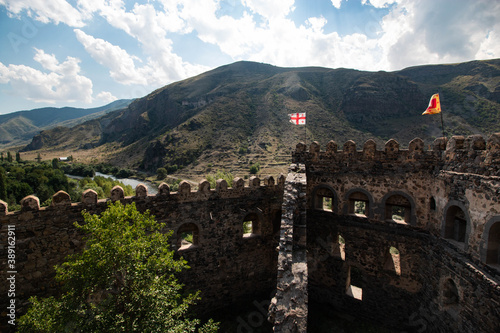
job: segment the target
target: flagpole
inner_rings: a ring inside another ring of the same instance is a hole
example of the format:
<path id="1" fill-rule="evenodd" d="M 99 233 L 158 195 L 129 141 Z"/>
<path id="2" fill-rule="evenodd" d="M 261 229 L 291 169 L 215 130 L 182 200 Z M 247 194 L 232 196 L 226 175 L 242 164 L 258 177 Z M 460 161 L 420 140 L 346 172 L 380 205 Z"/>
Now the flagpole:
<path id="1" fill-rule="evenodd" d="M 305 120 L 305 125 L 304 123 L 305 127 L 305 144 L 307 147 L 307 117 Z"/>
<path id="2" fill-rule="evenodd" d="M 443 137 L 446 139 L 444 128 L 443 116 L 442 114 L 443 112 L 442 111 L 440 112 L 441 118 L 442 127 Z"/>

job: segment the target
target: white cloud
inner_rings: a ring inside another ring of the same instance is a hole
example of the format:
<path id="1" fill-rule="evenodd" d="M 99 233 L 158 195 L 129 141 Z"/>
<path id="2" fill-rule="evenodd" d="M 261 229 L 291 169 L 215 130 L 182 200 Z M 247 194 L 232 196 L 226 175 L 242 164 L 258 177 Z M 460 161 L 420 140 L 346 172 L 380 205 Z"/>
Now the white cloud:
<path id="1" fill-rule="evenodd" d="M 490 57 L 499 57 L 500 53 L 491 41 L 496 40 L 495 33 L 500 27 L 495 16 L 500 10 L 500 3 L 487 1 L 448 0 L 444 1 L 416 1 L 402 0 L 384 19 L 382 24 L 385 35 L 378 41 L 383 48 L 389 69 L 397 69 L 420 64 L 459 62 L 471 60 L 480 55 Z"/>
<path id="2" fill-rule="evenodd" d="M 372 6 L 372 18 L 358 23 L 359 27 L 356 33 L 340 36 L 335 32 L 326 31 L 327 21 L 323 16 L 309 18 L 303 22 L 294 22 L 289 16 L 295 9 L 295 0 L 276 1 L 260 0 L 241 0 L 243 13 L 236 17 L 221 14 L 219 0 L 160 0 L 155 3 L 136 4 L 127 8 L 122 0 L 77 0 L 77 7 L 71 6 L 67 1 L 55 0 L 47 4 L 42 0 L 0 0 L 12 14 L 19 14 L 23 9 L 41 21 L 59 22 L 83 29 L 75 29 L 75 36 L 94 60 L 108 69 L 111 77 L 117 82 L 127 85 L 138 85 L 155 88 L 206 71 L 208 67 L 187 62 L 182 54 L 199 50 L 180 50 L 175 48 L 173 34 L 180 36 L 189 34 L 189 38 L 197 37 L 202 42 L 214 45 L 227 57 L 237 60 L 252 60 L 282 66 L 307 66 L 344 67 L 368 70 L 393 70 L 420 64 L 465 61 L 473 59 L 500 57 L 500 25 L 494 16 L 500 11 L 500 3 L 483 0 L 443 0 L 437 1 L 415 0 L 362 0 L 363 5 Z M 82 78 L 78 62 L 69 57 L 61 64 L 54 56 L 38 52 L 35 58 L 49 73 L 41 72 L 29 67 L 22 68 L 11 65 L 1 67 L 1 73 L 24 72 L 29 76 L 40 76 L 42 81 L 49 82 L 61 76 Z M 125 48 L 111 42 L 85 33 L 84 21 L 98 15 L 103 17 L 112 27 L 123 31 L 139 43 L 143 53 L 130 54 Z M 2 74 L 0 80 L 14 82 L 11 78 L 13 74 Z M 333 6 L 341 8 L 342 0 L 330 0 Z M 385 12 L 377 9 L 386 7 Z"/>
<path id="3" fill-rule="evenodd" d="M 43 68 L 50 72 L 44 72 L 25 65 L 11 65 L 6 66 L 0 62 L 0 83 L 10 83 L 14 93 L 24 98 L 37 102 L 55 103 L 58 102 L 77 102 L 92 103 L 92 81 L 84 76 L 80 75 L 79 59 L 71 57 L 67 57 L 63 63 L 59 63 L 54 55 L 47 54 L 42 50 L 36 49 L 36 54 L 34 58 Z"/>
<path id="4" fill-rule="evenodd" d="M 335 8 L 340 9 L 342 0 L 331 0 L 332 4 Z"/>
<path id="5" fill-rule="evenodd" d="M 97 96 L 97 99 L 106 103 L 110 103 L 118 99 L 117 98 L 109 92 L 105 91 L 102 91 L 104 92 L 100 92 Z"/>
<path id="6" fill-rule="evenodd" d="M 190 31 L 183 20 L 179 15 L 178 9 L 184 1 L 178 0 L 163 0 L 163 11 L 155 10 L 152 4 L 135 4 L 131 11 L 127 11 L 121 1 L 103 2 L 92 0 L 80 0 L 80 7 L 88 13 L 93 12 L 104 17 L 110 25 L 127 33 L 140 43 L 145 54 L 142 58 L 146 65 L 136 68 L 133 62 L 137 57 L 129 56 L 126 51 L 101 39 L 95 39 L 79 30 L 75 30 L 78 39 L 95 60 L 109 68 L 112 76 L 118 82 L 125 84 L 143 84 L 158 87 L 174 81 L 198 74 L 210 68 L 202 65 L 194 65 L 184 61 L 181 57 L 172 51 L 172 41 L 166 37 L 168 33 L 175 32 L 186 33 Z M 112 61 L 106 60 L 106 56 L 111 56 Z"/>
<path id="7" fill-rule="evenodd" d="M 46 23 L 53 22 L 56 24 L 63 23 L 73 27 L 83 27 L 85 18 L 80 11 L 76 9 L 70 4 L 64 0 L 0 0 L 0 5 L 4 5 L 11 14 L 18 15 L 25 10 L 29 16 L 41 22 Z"/>
<path id="8" fill-rule="evenodd" d="M 294 6 L 295 0 L 282 0 L 278 1 L 260 0 L 242 0 L 242 4 L 249 8 L 253 12 L 263 16 L 268 19 L 286 17 L 290 12 L 294 11 Z"/>
<path id="9" fill-rule="evenodd" d="M 394 3 L 396 3 L 399 1 L 397 0 L 362 0 L 362 4 L 364 5 L 369 4 L 376 8 L 384 8 Z"/>

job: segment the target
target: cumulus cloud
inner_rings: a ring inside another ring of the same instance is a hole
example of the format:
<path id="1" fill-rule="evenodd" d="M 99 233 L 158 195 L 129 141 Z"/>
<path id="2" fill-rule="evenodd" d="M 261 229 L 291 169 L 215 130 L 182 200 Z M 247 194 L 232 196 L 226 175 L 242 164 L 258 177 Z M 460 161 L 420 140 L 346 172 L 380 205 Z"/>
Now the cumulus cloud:
<path id="1" fill-rule="evenodd" d="M 56 24 L 63 23 L 73 27 L 82 27 L 85 25 L 84 20 L 85 18 L 80 11 L 64 0 L 52 0 L 48 1 L 44 0 L 0 0 L 0 5 L 4 5 L 6 7 L 10 14 L 18 15 L 24 11 L 31 17 L 41 22 L 46 23 L 52 22 Z"/>
<path id="2" fill-rule="evenodd" d="M 110 103 L 118 99 L 117 98 L 109 92 L 105 91 L 102 91 L 104 92 L 100 92 L 97 96 L 97 99 L 104 102 L 105 103 Z"/>
<path id="3" fill-rule="evenodd" d="M 295 0 L 282 0 L 278 1 L 260 0 L 242 0 L 242 3 L 252 11 L 268 19 L 284 17 L 294 10 L 294 6 Z"/>
<path id="4" fill-rule="evenodd" d="M 47 4 L 41 0 L 0 0 L 12 15 L 26 11 L 41 21 L 61 23 L 74 27 L 75 36 L 95 61 L 108 69 L 111 77 L 120 84 L 155 88 L 208 70 L 208 66 L 187 62 L 182 55 L 185 50 L 175 50 L 174 38 L 193 37 L 204 43 L 216 46 L 224 56 L 236 60 L 252 60 L 282 66 L 307 66 L 344 67 L 365 70 L 394 70 L 419 64 L 466 61 L 476 58 L 482 59 L 500 57 L 500 22 L 494 17 L 500 10 L 500 3 L 486 0 L 443 0 L 437 1 L 415 0 L 362 0 L 362 5 L 373 7 L 371 19 L 366 21 L 353 33 L 341 36 L 326 29 L 328 21 L 323 17 L 310 17 L 301 22 L 293 21 L 290 14 L 294 12 L 296 1 L 241 0 L 239 16 L 233 17 L 220 10 L 222 3 L 218 0 L 161 0 L 128 6 L 121 0 L 78 0 L 76 8 L 64 0 L 55 0 Z M 38 71 L 28 67 L 2 66 L 3 75 L 0 80 L 13 82 L 14 72 L 24 71 L 47 82 L 59 76 L 81 78 L 78 62 L 69 57 L 61 64 L 53 55 L 37 54 L 36 59 L 48 73 Z M 112 27 L 123 31 L 140 44 L 142 54 L 133 54 L 110 41 L 95 37 L 85 32 L 85 22 L 95 16 L 101 16 Z M 341 8 L 343 0 L 331 0 L 332 6 Z"/>
<path id="5" fill-rule="evenodd" d="M 335 8 L 340 9 L 341 4 L 342 0 L 331 0 L 332 4 Z"/>
<path id="6" fill-rule="evenodd" d="M 75 28 L 75 33 L 79 42 L 83 45 L 85 49 L 91 56 L 96 61 L 109 69 L 110 75 L 116 82 L 127 85 L 137 84 L 157 87 L 182 78 L 202 72 L 205 68 L 201 66 L 198 70 L 196 67 L 182 61 L 180 57 L 173 54 L 170 49 L 170 43 L 164 41 L 164 45 L 158 45 L 154 55 L 157 57 L 149 57 L 147 63 L 141 66 L 136 66 L 136 62 L 141 63 L 140 59 L 136 56 L 129 55 L 127 51 L 102 39 L 96 38 L 85 33 L 81 30 Z"/>
<path id="7" fill-rule="evenodd" d="M 61 63 L 56 59 L 54 55 L 47 54 L 42 50 L 36 49 L 36 54 L 34 58 L 47 72 L 41 71 L 25 65 L 11 65 L 6 66 L 0 62 L 0 83 L 10 83 L 14 93 L 24 98 L 37 102 L 55 103 L 58 102 L 77 102 L 92 103 L 92 81 L 86 77 L 79 74 L 80 70 L 79 59 L 71 57 L 67 57 L 65 61 Z"/>
<path id="8" fill-rule="evenodd" d="M 500 12 L 500 3 L 487 1 L 448 0 L 444 1 L 416 1 L 402 0 L 397 5 L 383 20 L 382 24 L 385 36 L 381 40 L 390 69 L 395 69 L 420 64 L 450 62 L 459 62 L 473 59 L 479 55 L 491 55 L 486 58 L 499 57 L 498 47 L 485 49 L 494 46 L 488 41 L 496 41 L 496 32 L 500 27 L 496 19 L 496 13 Z"/>

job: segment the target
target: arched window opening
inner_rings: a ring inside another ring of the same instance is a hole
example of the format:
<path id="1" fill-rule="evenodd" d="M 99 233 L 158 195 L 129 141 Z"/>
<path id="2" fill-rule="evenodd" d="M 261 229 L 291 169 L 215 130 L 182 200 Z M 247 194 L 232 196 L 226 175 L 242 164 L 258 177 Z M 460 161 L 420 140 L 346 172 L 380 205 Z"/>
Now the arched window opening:
<path id="1" fill-rule="evenodd" d="M 349 266 L 348 271 L 346 285 L 346 294 L 351 297 L 353 298 L 361 301 L 363 292 L 362 289 L 362 276 L 360 271 L 359 268 L 353 266 Z"/>
<path id="2" fill-rule="evenodd" d="M 386 213 L 385 220 L 390 220 L 399 223 L 405 223 L 409 224 L 411 217 L 411 204 L 407 198 L 398 194 L 396 194 L 389 197 L 386 201 L 385 209 Z"/>
<path id="3" fill-rule="evenodd" d="M 339 234 L 337 238 L 336 250 L 335 251 L 334 256 L 341 259 L 345 261 L 345 239 Z"/>
<path id="4" fill-rule="evenodd" d="M 259 216 L 255 213 L 251 213 L 247 215 L 246 215 L 243 221 L 243 237 L 250 237 L 261 234 L 260 233 L 260 225 Z"/>
<path id="5" fill-rule="evenodd" d="M 349 196 L 348 203 L 349 207 L 348 210 L 349 214 L 354 214 L 360 216 L 367 217 L 369 213 L 369 200 L 367 195 L 361 192 L 354 192 Z"/>
<path id="6" fill-rule="evenodd" d="M 184 224 L 180 226 L 177 232 L 177 240 L 176 245 L 179 250 L 183 250 L 194 247 L 199 245 L 199 231 L 197 226 L 193 223 Z"/>
<path id="7" fill-rule="evenodd" d="M 495 222 L 491 227 L 488 234 L 487 246 L 486 259 L 486 264 L 491 265 L 500 265 L 500 222 Z"/>
<path id="8" fill-rule="evenodd" d="M 454 281 L 450 278 L 444 282 L 443 287 L 442 293 L 443 305 L 446 306 L 450 306 L 458 304 L 459 300 L 459 293 L 456 285 Z"/>
<path id="9" fill-rule="evenodd" d="M 396 275 L 400 276 L 401 274 L 401 261 L 400 254 L 399 250 L 395 247 L 391 245 L 384 267 L 385 270 L 392 271 L 396 273 Z"/>
<path id="10" fill-rule="evenodd" d="M 333 210 L 334 200 L 334 196 L 332 191 L 327 188 L 318 188 L 315 192 L 314 203 L 315 207 L 314 208 L 318 210 L 328 211 L 332 212 L 334 209 Z"/>
<path id="11" fill-rule="evenodd" d="M 436 209 L 436 202 L 434 197 L 431 197 L 430 200 L 430 204 L 429 202 L 430 208 L 431 211 L 435 211 Z"/>
<path id="12" fill-rule="evenodd" d="M 461 243 L 465 243 L 467 225 L 467 221 L 465 216 L 465 212 L 458 206 L 452 206 L 447 210 L 446 217 L 446 222 L 445 226 L 444 237 Z"/>

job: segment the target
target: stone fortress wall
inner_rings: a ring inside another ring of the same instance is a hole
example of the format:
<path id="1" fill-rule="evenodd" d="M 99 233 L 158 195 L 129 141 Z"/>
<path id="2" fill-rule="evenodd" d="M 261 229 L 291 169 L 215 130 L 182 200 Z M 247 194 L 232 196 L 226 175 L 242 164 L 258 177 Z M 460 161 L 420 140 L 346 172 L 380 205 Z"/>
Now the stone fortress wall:
<path id="1" fill-rule="evenodd" d="M 8 226 L 15 226 L 16 273 L 16 297 L 18 311 L 27 306 L 28 296 L 56 294 L 58 287 L 53 279 L 55 275 L 54 265 L 61 264 L 66 256 L 81 250 L 83 246 L 82 236 L 74 226 L 74 222 L 83 223 L 82 210 L 98 215 L 106 209 L 108 201 L 120 200 L 124 203 L 135 203 L 139 211 L 149 210 L 159 222 L 166 222 L 166 229 L 173 230 L 171 242 L 178 255 L 184 257 L 191 268 L 182 273 L 181 280 L 189 288 L 202 291 L 198 310 L 202 313 L 214 311 L 245 299 L 267 299 L 276 285 L 276 279 L 277 245 L 284 179 L 283 175 L 275 181 L 271 176 L 263 180 L 252 176 L 247 184 L 240 178 L 235 179 L 231 189 L 224 180 L 219 180 L 214 190 L 207 181 L 200 182 L 198 190 L 192 191 L 188 182 L 181 182 L 177 192 L 170 192 L 167 184 L 162 184 L 157 195 L 147 195 L 147 187 L 138 184 L 135 197 L 125 197 L 120 186 L 113 188 L 110 199 L 98 200 L 96 192 L 89 190 L 85 191 L 81 202 L 72 203 L 67 193 L 61 191 L 55 194 L 50 207 L 39 207 L 38 197 L 30 196 L 23 199 L 21 211 L 9 212 L 5 203 L 1 203 L 0 215 L 2 238 L 0 280 L 7 281 L 7 249 L 6 240 Z M 8 284 L 2 283 L 0 287 L 2 313 L 6 308 L 9 300 L 6 296 Z M 184 231 L 193 234 L 193 245 L 182 243 L 181 235 Z M 244 221 L 252 221 L 252 234 L 243 234 L 243 225 Z"/>
<path id="2" fill-rule="evenodd" d="M 81 211 L 85 209 L 92 213 L 101 213 L 106 207 L 106 201 L 135 202 L 140 211 L 148 209 L 173 232 L 172 245 L 192 266 L 181 277 L 188 287 L 202 290 L 200 310 L 213 311 L 241 301 L 268 298 L 271 291 L 279 289 L 270 307 L 277 332 L 307 327 L 308 312 L 307 302 L 372 320 L 410 332 L 434 331 L 439 332 L 499 332 L 500 325 L 500 134 L 495 134 L 486 140 L 480 136 L 439 138 L 426 150 L 421 139 L 410 141 L 408 149 L 401 149 L 395 140 L 390 139 L 382 150 L 378 150 L 374 141 L 368 140 L 359 151 L 353 141 L 346 142 L 341 151 L 332 140 L 322 152 L 318 143 L 298 144 L 285 188 L 285 177 L 260 179 L 251 177 L 247 186 L 238 178 L 230 189 L 223 180 L 213 190 L 205 180 L 201 182 L 197 191 L 192 191 L 188 183 L 181 183 L 178 192 L 170 193 L 167 185 L 161 185 L 157 196 L 148 196 L 145 187 L 138 185 L 134 197 L 123 197 L 123 189 L 114 188 L 109 200 L 97 200 L 95 192 L 87 191 L 79 203 L 71 203 L 67 194 L 61 191 L 54 196 L 52 206 L 40 209 L 37 197 L 23 198 L 21 211 L 9 212 L 4 202 L 0 204 L 1 238 L 0 259 L 2 263 L 1 279 L 5 279 L 7 251 L 5 241 L 8 225 L 16 225 L 16 296 L 19 304 L 25 304 L 29 295 L 56 293 L 53 265 L 62 263 L 65 256 L 82 248 L 81 236 L 72 225 L 74 221 L 82 221 Z M 194 245 L 181 244 L 180 234 L 187 231 L 193 233 Z M 243 221 L 252 221 L 252 234 L 243 234 Z M 294 299 L 306 305 L 288 306 Z M 7 286 L 2 283 L 0 293 L 5 296 Z M 5 309 L 7 300 L 2 296 L 0 305 Z M 309 311 L 309 321 L 315 315 Z"/>
<path id="3" fill-rule="evenodd" d="M 357 317 L 363 317 L 410 332 L 496 332 L 500 330 L 500 135 L 495 133 L 486 141 L 481 136 L 453 137 L 447 142 L 442 138 L 435 141 L 432 149 L 425 150 L 422 140 L 416 139 L 410 142 L 408 150 L 401 150 L 396 140 L 389 140 L 383 150 L 377 150 L 374 141 L 368 140 L 359 152 L 354 142 L 347 141 L 339 152 L 335 142 L 329 142 L 324 152 L 316 142 L 309 146 L 298 144 L 292 161 L 305 165 L 307 180 L 307 234 L 309 299 Z"/>

